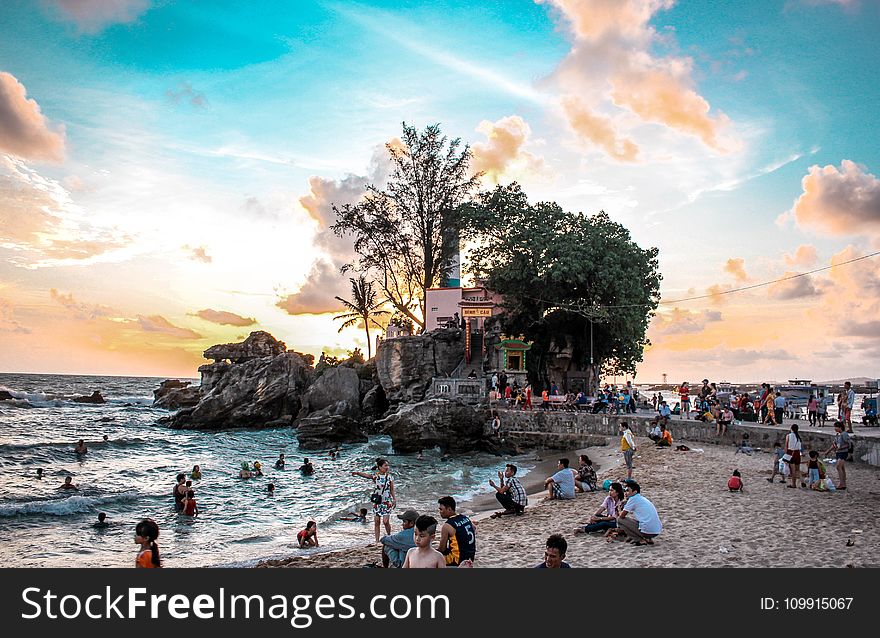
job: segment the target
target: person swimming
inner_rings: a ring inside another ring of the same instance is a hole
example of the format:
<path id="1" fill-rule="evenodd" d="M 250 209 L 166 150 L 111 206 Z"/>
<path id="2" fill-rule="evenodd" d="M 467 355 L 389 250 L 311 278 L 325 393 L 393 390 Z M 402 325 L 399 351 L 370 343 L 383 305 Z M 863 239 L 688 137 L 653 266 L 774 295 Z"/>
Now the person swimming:
<path id="1" fill-rule="evenodd" d="M 38 480 L 43 478 L 43 474 L 44 470 L 41 468 L 37 468 L 36 473 L 36 477 Z"/>
<path id="2" fill-rule="evenodd" d="M 304 464 L 300 468 L 301 473 L 304 475 L 313 475 L 315 470 L 313 465 L 308 458 L 304 458 Z"/>
<path id="3" fill-rule="evenodd" d="M 99 528 L 104 528 L 109 527 L 110 523 L 106 522 L 107 514 L 104 512 L 100 512 L 97 516 L 97 522 L 92 527 Z"/>
<path id="4" fill-rule="evenodd" d="M 200 465 L 197 464 L 193 466 L 190 476 L 191 480 L 200 480 L 202 476 L 200 468 Z"/>
<path id="5" fill-rule="evenodd" d="M 270 496 L 274 495 L 275 491 L 275 487 L 274 483 L 269 483 L 267 487 L 267 491 Z"/>
<path id="6" fill-rule="evenodd" d="M 74 450 L 77 455 L 82 455 L 87 453 L 88 449 L 83 439 L 80 439 L 75 446 Z"/>
<path id="7" fill-rule="evenodd" d="M 78 487 L 72 483 L 72 476 L 69 475 L 65 477 L 64 482 L 58 489 L 67 490 L 78 490 Z"/>
<path id="8" fill-rule="evenodd" d="M 253 476 L 257 477 L 262 476 L 263 476 L 263 473 L 261 469 L 261 462 L 257 461 L 256 460 L 253 464 L 254 471 L 253 472 Z"/>
<path id="9" fill-rule="evenodd" d="M 241 462 L 241 469 L 239 473 L 239 478 L 246 479 L 252 478 L 253 476 L 248 462 Z"/>
<path id="10" fill-rule="evenodd" d="M 285 459 L 285 455 L 284 453 L 280 453 L 278 460 L 276 460 L 274 467 L 277 469 L 284 469 L 286 463 Z"/>

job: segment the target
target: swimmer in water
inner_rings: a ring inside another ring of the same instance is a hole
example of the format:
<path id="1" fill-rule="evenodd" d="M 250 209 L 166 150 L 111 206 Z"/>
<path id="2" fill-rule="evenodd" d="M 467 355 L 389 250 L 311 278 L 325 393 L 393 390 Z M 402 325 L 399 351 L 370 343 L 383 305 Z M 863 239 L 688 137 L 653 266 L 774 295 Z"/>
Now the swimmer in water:
<path id="1" fill-rule="evenodd" d="M 202 476 L 200 468 L 200 465 L 196 464 L 197 465 L 194 465 L 190 475 L 191 480 L 200 480 Z"/>
<path id="2" fill-rule="evenodd" d="M 97 522 L 93 526 L 96 528 L 104 528 L 109 527 L 110 524 L 106 521 L 107 514 L 101 511 L 97 516 Z"/>
<path id="3" fill-rule="evenodd" d="M 102 438 L 104 443 L 108 443 L 109 442 L 109 438 L 108 435 L 104 434 Z"/>
<path id="4" fill-rule="evenodd" d="M 275 465 L 274 465 L 276 469 L 284 469 L 286 461 L 285 460 L 285 454 L 281 452 L 277 461 L 276 460 Z"/>
<path id="5" fill-rule="evenodd" d="M 368 512 L 367 508 L 363 507 L 365 508 L 360 508 L 359 513 L 349 512 L 348 515 L 339 519 L 341 521 L 349 521 L 361 523 L 365 523 Z"/>
<path id="6" fill-rule="evenodd" d="M 273 497 L 275 492 L 275 487 L 274 483 L 269 483 L 267 487 L 268 494 Z"/>
<path id="7" fill-rule="evenodd" d="M 39 480 L 43 478 L 43 469 L 41 468 L 37 468 L 36 473 L 36 478 Z"/>
<path id="8" fill-rule="evenodd" d="M 68 490 L 78 490 L 78 487 L 72 483 L 72 476 L 66 476 L 62 485 L 57 489 Z"/>
<path id="9" fill-rule="evenodd" d="M 252 478 L 253 474 L 252 473 L 248 462 L 242 462 L 239 477 L 243 479 L 247 479 Z"/>
<path id="10" fill-rule="evenodd" d="M 304 464 L 300 468 L 301 473 L 304 475 L 310 475 L 314 474 L 314 467 L 308 458 L 304 458 Z"/>
<path id="11" fill-rule="evenodd" d="M 253 464 L 254 469 L 253 476 L 257 477 L 262 476 L 263 476 L 263 473 L 261 469 L 261 462 L 257 461 L 256 460 Z"/>
<path id="12" fill-rule="evenodd" d="M 309 521 L 304 529 L 299 531 L 297 535 L 297 541 L 300 547 L 301 548 L 314 547 L 318 547 L 317 530 L 317 525 L 315 521 Z"/>
<path id="13" fill-rule="evenodd" d="M 83 439 L 80 439 L 77 443 L 74 450 L 77 455 L 82 455 L 87 453 L 88 451 L 87 447 Z"/>

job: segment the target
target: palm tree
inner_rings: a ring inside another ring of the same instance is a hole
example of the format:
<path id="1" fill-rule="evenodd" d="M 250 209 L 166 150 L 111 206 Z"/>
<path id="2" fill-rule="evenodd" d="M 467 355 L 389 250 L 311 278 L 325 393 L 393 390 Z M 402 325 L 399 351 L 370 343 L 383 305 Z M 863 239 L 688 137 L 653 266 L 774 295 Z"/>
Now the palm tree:
<path id="1" fill-rule="evenodd" d="M 390 314 L 387 310 L 380 309 L 386 301 L 376 302 L 377 293 L 373 287 L 373 282 L 367 280 L 363 275 L 359 275 L 356 279 L 350 277 L 352 300 L 350 301 L 337 296 L 334 298 L 341 302 L 348 312 L 335 316 L 333 320 L 340 320 L 344 321 L 338 332 L 363 320 L 366 332 L 368 355 L 367 359 L 371 359 L 371 347 L 369 329 L 370 321 L 381 329 L 381 325 L 373 317 Z"/>

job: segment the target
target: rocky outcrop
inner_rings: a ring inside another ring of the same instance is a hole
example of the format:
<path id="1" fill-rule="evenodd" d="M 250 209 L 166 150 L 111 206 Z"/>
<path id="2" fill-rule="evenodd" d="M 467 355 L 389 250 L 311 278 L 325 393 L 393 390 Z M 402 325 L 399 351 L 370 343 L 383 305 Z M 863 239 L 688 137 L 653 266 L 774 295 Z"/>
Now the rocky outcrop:
<path id="1" fill-rule="evenodd" d="M 388 402 L 381 385 L 374 385 L 363 397 L 361 404 L 361 410 L 364 415 L 376 418 L 384 414 L 388 407 Z"/>
<path id="2" fill-rule="evenodd" d="M 395 413 L 375 423 L 380 432 L 390 436 L 395 451 L 401 453 L 414 452 L 433 447 L 438 446 L 445 452 L 455 452 L 472 451 L 483 448 L 483 441 L 488 414 L 484 410 L 446 399 L 430 399 L 419 403 L 404 405 Z"/>
<path id="3" fill-rule="evenodd" d="M 8 391 L 4 390 L 0 390 L 0 401 L 9 400 L 10 400 L 14 399 L 13 395 L 11 395 Z"/>
<path id="4" fill-rule="evenodd" d="M 179 380 L 166 380 L 161 383 L 159 388 L 154 391 L 154 400 L 153 407 L 175 410 L 186 407 L 192 407 L 198 404 L 200 397 L 200 386 L 190 387 L 191 383 L 190 381 L 183 382 Z"/>
<path id="5" fill-rule="evenodd" d="M 72 399 L 73 402 L 91 404 L 103 404 L 107 402 L 103 397 L 100 392 L 96 390 L 90 396 L 86 396 L 76 397 Z"/>
<path id="6" fill-rule="evenodd" d="M 429 388 L 433 377 L 450 375 L 462 360 L 464 351 L 464 340 L 463 331 L 456 329 L 433 330 L 423 335 L 402 337 L 384 340 L 378 347 L 375 360 L 378 379 L 389 402 L 393 404 L 421 401 Z"/>
<path id="7" fill-rule="evenodd" d="M 361 405 L 360 380 L 357 373 L 353 368 L 340 366 L 327 368 L 302 397 L 302 405 L 299 416 L 304 417 L 315 412 L 330 408 L 330 412 L 357 419 L 361 414 Z"/>
<path id="8" fill-rule="evenodd" d="M 206 359 L 212 359 L 216 362 L 228 361 L 234 364 L 238 364 L 257 359 L 276 356 L 287 352 L 286 345 L 273 337 L 270 333 L 263 331 L 254 331 L 241 343 L 220 344 L 208 348 L 203 354 Z"/>
<path id="9" fill-rule="evenodd" d="M 342 414 L 331 414 L 324 411 L 301 420 L 297 429 L 297 437 L 300 449 L 320 449 L 334 444 L 355 443 L 363 443 L 368 441 L 363 424 L 359 421 Z"/>
<path id="10" fill-rule="evenodd" d="M 215 376 L 210 389 L 203 389 L 200 401 L 194 408 L 185 408 L 176 413 L 171 420 L 172 427 L 187 429 L 214 429 L 262 426 L 299 414 L 302 404 L 302 397 L 311 383 L 312 370 L 296 353 L 286 353 L 250 359 L 227 366 L 221 374 Z"/>

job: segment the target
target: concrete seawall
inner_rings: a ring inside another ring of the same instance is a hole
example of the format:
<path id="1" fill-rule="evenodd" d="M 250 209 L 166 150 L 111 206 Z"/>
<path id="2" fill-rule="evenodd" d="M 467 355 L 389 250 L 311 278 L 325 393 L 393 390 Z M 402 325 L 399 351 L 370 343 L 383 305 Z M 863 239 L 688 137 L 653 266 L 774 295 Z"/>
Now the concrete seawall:
<path id="1" fill-rule="evenodd" d="M 533 410 L 529 411 L 500 409 L 502 431 L 515 441 L 539 442 L 546 447 L 559 447 L 600 444 L 598 437 L 614 437 L 613 444 L 617 443 L 619 423 L 626 420 L 637 436 L 646 436 L 653 413 L 622 415 L 591 414 L 574 412 Z M 792 421 L 783 426 L 770 426 L 747 422 L 731 425 L 726 436 L 715 436 L 716 425 L 697 421 L 672 419 L 668 426 L 674 438 L 674 445 L 697 442 L 736 446 L 743 440 L 743 434 L 748 433 L 749 445 L 770 452 L 775 441 L 783 441 Z M 856 426 L 854 460 L 880 467 L 880 428 L 868 428 Z M 821 454 L 833 444 L 834 427 L 812 428 L 804 421 L 798 423 L 800 436 L 805 450 L 816 449 Z"/>

